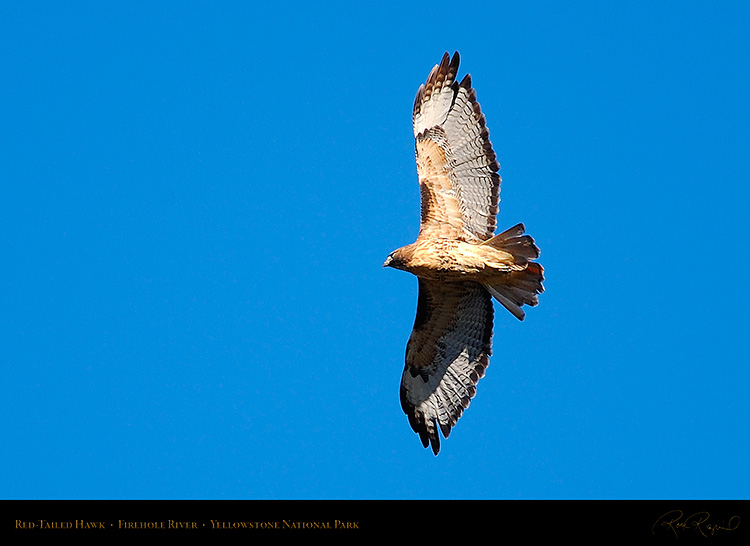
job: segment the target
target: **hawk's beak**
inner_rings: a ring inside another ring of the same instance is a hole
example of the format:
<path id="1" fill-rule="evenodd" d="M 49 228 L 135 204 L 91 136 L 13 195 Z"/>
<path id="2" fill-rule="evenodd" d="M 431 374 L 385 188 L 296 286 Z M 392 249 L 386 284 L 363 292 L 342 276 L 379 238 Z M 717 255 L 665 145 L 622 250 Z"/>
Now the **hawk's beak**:
<path id="1" fill-rule="evenodd" d="M 388 267 L 392 260 L 392 256 L 388 256 L 388 257 L 385 261 L 383 265 L 383 267 Z"/>

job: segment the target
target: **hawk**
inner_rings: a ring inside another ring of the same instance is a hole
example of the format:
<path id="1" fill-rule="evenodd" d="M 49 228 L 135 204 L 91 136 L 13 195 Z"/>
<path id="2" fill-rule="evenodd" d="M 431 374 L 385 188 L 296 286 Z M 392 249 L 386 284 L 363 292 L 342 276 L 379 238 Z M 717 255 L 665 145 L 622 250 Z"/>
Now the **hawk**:
<path id="1" fill-rule="evenodd" d="M 438 454 L 440 447 L 439 431 L 446 438 L 476 393 L 476 386 L 488 366 L 491 353 L 493 328 L 493 297 L 519 320 L 524 320 L 523 305 L 535 306 L 543 289 L 543 267 L 532 260 L 539 258 L 539 250 L 521 223 L 495 236 L 500 186 L 499 165 L 489 139 L 489 133 L 468 73 L 459 84 L 456 79 L 460 58 L 457 51 L 452 58 L 446 52 L 417 92 L 413 109 L 413 130 L 416 141 L 416 159 L 421 199 L 421 218 L 419 234 L 415 242 L 393 251 L 387 258 L 383 266 L 404 270 L 417 276 L 419 291 L 415 322 L 407 346 L 400 390 L 401 405 L 413 430 L 419 434 L 423 446 Z"/>

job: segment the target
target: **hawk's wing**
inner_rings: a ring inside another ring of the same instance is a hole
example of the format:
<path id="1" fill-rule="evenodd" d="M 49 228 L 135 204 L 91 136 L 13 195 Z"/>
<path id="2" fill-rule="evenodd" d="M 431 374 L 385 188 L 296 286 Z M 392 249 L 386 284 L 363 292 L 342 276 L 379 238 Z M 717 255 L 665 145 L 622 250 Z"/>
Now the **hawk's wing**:
<path id="1" fill-rule="evenodd" d="M 442 282 L 420 279 L 417 312 L 413 329 L 406 350 L 406 362 L 400 389 L 401 404 L 414 431 L 418 433 L 424 446 L 432 445 L 433 452 L 437 455 L 440 445 L 438 428 L 446 438 L 476 392 L 476 385 L 489 363 L 493 325 L 493 307 L 491 296 L 480 284 L 472 282 Z"/>
<path id="2" fill-rule="evenodd" d="M 489 139 L 489 133 L 468 74 L 459 83 L 455 80 L 459 63 L 459 54 L 455 52 L 452 59 L 445 53 L 440 64 L 433 68 L 426 82 L 420 86 L 415 99 L 413 114 L 413 127 L 416 140 L 416 156 L 422 203 L 420 238 L 445 237 L 455 239 L 484 241 L 493 236 L 496 225 L 500 186 L 499 165 Z"/>

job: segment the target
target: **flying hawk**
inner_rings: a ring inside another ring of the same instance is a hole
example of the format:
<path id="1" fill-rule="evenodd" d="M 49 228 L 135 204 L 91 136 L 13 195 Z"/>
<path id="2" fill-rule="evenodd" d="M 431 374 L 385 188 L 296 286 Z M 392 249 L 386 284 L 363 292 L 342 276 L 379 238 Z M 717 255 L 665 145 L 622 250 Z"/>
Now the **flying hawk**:
<path id="1" fill-rule="evenodd" d="M 400 390 L 401 405 L 413 430 L 418 433 L 425 448 L 430 445 L 436 456 L 440 448 L 439 430 L 446 439 L 476 392 L 476 386 L 489 363 L 493 328 L 493 297 L 519 320 L 524 320 L 523 304 L 535 306 L 543 289 L 543 267 L 531 260 L 538 258 L 539 250 L 521 223 L 495 236 L 500 186 L 499 165 L 489 139 L 489 133 L 468 74 L 458 83 L 456 79 L 460 55 L 456 52 L 451 59 L 447 52 L 418 90 L 413 109 L 413 129 L 416 142 L 416 159 L 421 197 L 421 218 L 420 231 L 416 241 L 391 253 L 383 265 L 411 272 L 418 277 L 419 292 L 415 323 L 406 348 L 405 365 Z"/>

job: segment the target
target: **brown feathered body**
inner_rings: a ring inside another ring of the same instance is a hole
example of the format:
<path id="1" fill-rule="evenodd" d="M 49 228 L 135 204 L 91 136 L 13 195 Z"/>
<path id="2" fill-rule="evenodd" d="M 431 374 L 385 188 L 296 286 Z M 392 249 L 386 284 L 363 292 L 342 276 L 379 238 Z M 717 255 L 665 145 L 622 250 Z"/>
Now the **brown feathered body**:
<path id="1" fill-rule="evenodd" d="M 510 272 L 522 270 L 526 267 L 515 262 L 512 254 L 490 246 L 469 243 L 457 240 L 440 238 L 420 240 L 399 249 L 393 255 L 393 259 L 400 265 L 391 265 L 409 272 L 421 278 L 437 281 L 474 281 L 486 284 L 502 283 Z"/>
<path id="2" fill-rule="evenodd" d="M 420 232 L 416 241 L 391 253 L 383 265 L 410 272 L 419 278 L 419 293 L 416 318 L 406 351 L 406 361 L 401 384 L 401 404 L 414 431 L 418 433 L 425 447 L 431 446 L 436 456 L 440 447 L 438 429 L 446 438 L 476 392 L 476 386 L 488 365 L 492 349 L 493 297 L 521 321 L 524 317 L 523 305 L 536 305 L 543 288 L 543 268 L 533 260 L 539 257 L 539 250 L 521 223 L 495 236 L 500 186 L 499 165 L 489 140 L 489 133 L 468 74 L 459 84 L 456 80 L 459 61 L 458 52 L 451 58 L 447 52 L 418 91 L 414 104 L 413 121 L 421 202 Z"/>

